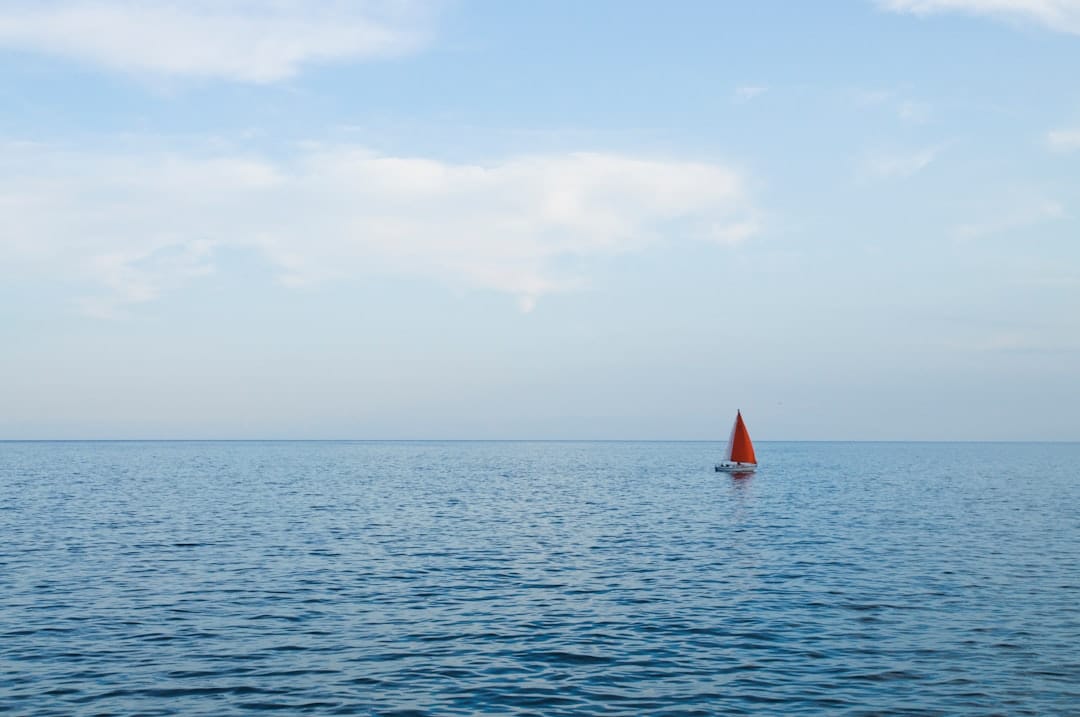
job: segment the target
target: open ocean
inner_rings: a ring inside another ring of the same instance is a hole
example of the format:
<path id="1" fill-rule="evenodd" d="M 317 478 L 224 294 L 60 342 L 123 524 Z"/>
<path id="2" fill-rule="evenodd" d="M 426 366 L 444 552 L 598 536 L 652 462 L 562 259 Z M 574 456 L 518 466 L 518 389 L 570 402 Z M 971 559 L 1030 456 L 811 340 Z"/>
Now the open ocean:
<path id="1" fill-rule="evenodd" d="M 799 715 L 1080 715 L 1080 444 L 758 443 L 761 469 L 746 479 L 712 472 L 721 443 L 655 442 L 0 442 L 0 711 L 18 715 L 227 715 L 263 712 L 327 715 Z"/>

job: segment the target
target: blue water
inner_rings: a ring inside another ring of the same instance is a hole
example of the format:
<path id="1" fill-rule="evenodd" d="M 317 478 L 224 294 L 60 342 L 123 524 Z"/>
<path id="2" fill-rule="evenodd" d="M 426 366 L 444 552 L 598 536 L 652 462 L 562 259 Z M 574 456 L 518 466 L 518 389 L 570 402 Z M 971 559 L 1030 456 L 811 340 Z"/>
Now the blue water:
<path id="1" fill-rule="evenodd" d="M 747 479 L 711 472 L 721 446 L 707 443 L 109 442 L 103 443 L 0 443 L 0 712 L 39 715 L 230 715 L 264 711 L 326 715 L 597 715 L 814 714 L 1019 715 L 1080 714 L 1080 444 L 880 444 L 760 443 L 763 468 Z"/>

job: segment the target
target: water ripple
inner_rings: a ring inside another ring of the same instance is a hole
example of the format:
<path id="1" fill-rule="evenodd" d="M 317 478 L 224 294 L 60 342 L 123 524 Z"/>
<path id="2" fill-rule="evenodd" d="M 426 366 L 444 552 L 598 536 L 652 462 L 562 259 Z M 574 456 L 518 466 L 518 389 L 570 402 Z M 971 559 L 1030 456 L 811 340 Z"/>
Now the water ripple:
<path id="1" fill-rule="evenodd" d="M 0 443 L 0 595 L 0 712 L 40 715 L 224 715 L 257 712 L 324 715 L 670 715 L 759 714 L 898 715 L 1067 714 L 1080 705 L 1080 601 L 1080 484 L 1074 479 L 1080 445 L 997 445 L 799 444 L 763 444 L 767 465 L 747 480 L 718 477 L 708 470 L 719 447 L 698 443 L 339 443 Z"/>

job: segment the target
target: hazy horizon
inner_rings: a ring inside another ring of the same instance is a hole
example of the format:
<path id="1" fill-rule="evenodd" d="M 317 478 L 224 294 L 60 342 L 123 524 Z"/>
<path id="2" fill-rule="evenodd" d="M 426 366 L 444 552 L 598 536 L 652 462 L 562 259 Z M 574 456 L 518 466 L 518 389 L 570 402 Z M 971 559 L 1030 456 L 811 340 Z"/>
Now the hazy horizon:
<path id="1" fill-rule="evenodd" d="M 1023 0 L 860 0 L 841 4 L 592 2 L 501 3 L 482 0 L 90 2 L 0 2 L 0 440 L 726 440 L 736 409 L 742 409 L 754 440 L 1080 441 L 1080 93 L 1067 68 L 1080 66 L 1080 4 Z"/>
<path id="2" fill-rule="evenodd" d="M 693 443 L 707 445 L 722 445 L 727 442 L 719 439 L 604 439 L 582 438 L 507 438 L 485 439 L 454 438 L 130 438 L 51 438 L 47 439 L 0 439 L 0 443 Z M 810 439 L 767 439 L 754 441 L 755 446 L 762 445 L 796 443 L 838 443 L 936 444 L 1016 444 L 1020 445 L 1045 444 L 1076 444 L 1080 441 L 994 440 L 880 440 Z"/>

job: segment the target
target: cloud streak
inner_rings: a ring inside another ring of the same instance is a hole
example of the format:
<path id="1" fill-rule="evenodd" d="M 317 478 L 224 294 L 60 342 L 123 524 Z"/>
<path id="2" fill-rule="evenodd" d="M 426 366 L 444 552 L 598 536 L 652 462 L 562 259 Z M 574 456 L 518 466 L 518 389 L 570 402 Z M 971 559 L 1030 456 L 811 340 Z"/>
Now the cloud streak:
<path id="1" fill-rule="evenodd" d="M 1035 198 L 1024 202 L 1015 202 L 1011 208 L 1001 209 L 1000 207 L 979 221 L 966 223 L 956 227 L 954 233 L 959 240 L 973 240 L 997 234 L 1005 234 L 1063 218 L 1066 214 L 1064 206 L 1056 201 L 1043 198 Z"/>
<path id="2" fill-rule="evenodd" d="M 894 152 L 886 153 L 876 153 L 869 156 L 864 160 L 864 170 L 870 175 L 881 179 L 904 178 L 912 176 L 920 172 L 935 161 L 940 152 L 939 147 L 929 147 L 917 151 L 898 153 Z"/>
<path id="3" fill-rule="evenodd" d="M 739 103 L 746 103 L 764 94 L 768 91 L 768 87 L 753 85 L 740 86 L 735 89 L 734 96 L 734 100 Z"/>
<path id="4" fill-rule="evenodd" d="M 928 121 L 932 114 L 932 109 L 927 103 L 901 97 L 897 92 L 890 90 L 874 90 L 857 93 L 856 102 L 863 107 L 878 106 L 884 107 L 894 112 L 898 119 L 913 124 L 922 124 Z"/>
<path id="5" fill-rule="evenodd" d="M 307 64 L 398 56 L 421 48 L 426 40 L 426 14 L 418 5 L 400 0 L 275 0 L 191 0 L 168 2 L 161 0 L 18 0 L 0 5 L 0 47 L 61 56 L 124 72 L 165 76 L 226 79 L 254 83 L 268 83 L 289 78 Z"/>
<path id="6" fill-rule="evenodd" d="M 889 11 L 923 16 L 951 12 L 958 12 L 974 15 L 984 15 L 998 18 L 1031 22 L 1055 31 L 1072 34 L 1080 34 L 1080 4 L 1074 0 L 879 0 L 878 5 Z"/>
<path id="7" fill-rule="evenodd" d="M 91 314 L 106 315 L 156 296 L 214 270 L 213 255 L 220 248 L 252 249 L 270 260 L 285 285 L 300 286 L 327 280 L 347 280 L 375 274 L 421 277 L 444 284 L 513 294 L 528 309 L 543 295 L 577 289 L 588 283 L 587 262 L 676 238 L 732 244 L 758 232 L 758 219 L 740 174 L 722 165 L 597 153 L 580 153 L 518 156 L 487 164 L 453 164 L 427 158 L 386 156 L 353 146 L 309 146 L 282 161 L 253 156 L 186 156 L 173 153 L 79 153 L 32 145 L 8 146 L 5 153 L 14 160 L 0 177 L 0 203 L 9 220 L 0 241 L 0 260 L 98 284 L 104 292 L 83 304 Z"/>
<path id="8" fill-rule="evenodd" d="M 1059 152 L 1068 152 L 1080 150 L 1080 128 L 1073 129 L 1063 129 L 1050 131 L 1047 135 L 1047 143 L 1050 149 Z"/>

